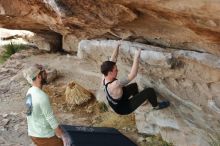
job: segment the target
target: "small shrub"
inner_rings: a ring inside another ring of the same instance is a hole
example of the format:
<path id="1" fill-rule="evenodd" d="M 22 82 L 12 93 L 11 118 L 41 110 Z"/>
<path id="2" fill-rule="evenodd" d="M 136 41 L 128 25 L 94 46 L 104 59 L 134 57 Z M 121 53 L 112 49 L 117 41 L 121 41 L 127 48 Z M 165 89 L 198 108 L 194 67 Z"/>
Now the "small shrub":
<path id="1" fill-rule="evenodd" d="M 3 58 L 1 56 L 0 58 L 0 64 L 3 64 L 4 62 Z"/>
<path id="2" fill-rule="evenodd" d="M 171 143 L 167 142 L 163 140 L 161 136 L 148 136 L 144 138 L 146 139 L 141 143 L 141 146 L 175 146 Z"/>
<path id="3" fill-rule="evenodd" d="M 2 47 L 5 49 L 0 56 L 0 62 L 1 64 L 8 59 L 11 55 L 15 54 L 15 53 L 20 51 L 26 49 L 26 46 L 23 44 L 13 44 L 12 42 L 9 44 Z"/>
<path id="4" fill-rule="evenodd" d="M 211 145 L 209 146 L 220 146 L 220 136 L 217 134 L 219 133 L 215 134 L 218 136 L 216 137 L 215 138 L 210 135 L 209 136 L 210 140 L 209 144 Z"/>
<path id="5" fill-rule="evenodd" d="M 106 104 L 104 103 L 99 103 L 99 108 L 100 112 L 107 112 L 108 110 L 108 108 Z"/>

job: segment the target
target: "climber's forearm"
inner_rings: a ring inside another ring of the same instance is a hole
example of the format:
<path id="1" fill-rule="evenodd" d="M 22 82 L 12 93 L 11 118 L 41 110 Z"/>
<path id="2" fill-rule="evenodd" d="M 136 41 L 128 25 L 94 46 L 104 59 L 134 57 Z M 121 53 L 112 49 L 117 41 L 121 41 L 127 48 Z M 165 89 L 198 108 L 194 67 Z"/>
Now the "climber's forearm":
<path id="1" fill-rule="evenodd" d="M 114 50 L 110 59 L 110 61 L 117 62 L 117 59 L 118 57 L 120 44 L 118 44 L 118 45 Z"/>
<path id="2" fill-rule="evenodd" d="M 128 80 L 131 81 L 132 80 L 137 76 L 139 64 L 139 57 L 135 57 L 133 63 L 131 70 L 128 76 Z"/>

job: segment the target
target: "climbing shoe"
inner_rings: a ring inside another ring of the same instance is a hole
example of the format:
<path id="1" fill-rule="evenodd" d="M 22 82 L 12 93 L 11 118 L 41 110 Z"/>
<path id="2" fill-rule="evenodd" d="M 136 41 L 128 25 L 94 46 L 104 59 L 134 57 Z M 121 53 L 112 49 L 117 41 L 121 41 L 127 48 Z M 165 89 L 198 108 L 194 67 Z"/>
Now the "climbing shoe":
<path id="1" fill-rule="evenodd" d="M 161 101 L 163 102 L 158 102 L 158 105 L 155 107 L 153 107 L 154 110 L 158 110 L 166 108 L 169 106 L 170 106 L 170 102 L 168 101 Z"/>

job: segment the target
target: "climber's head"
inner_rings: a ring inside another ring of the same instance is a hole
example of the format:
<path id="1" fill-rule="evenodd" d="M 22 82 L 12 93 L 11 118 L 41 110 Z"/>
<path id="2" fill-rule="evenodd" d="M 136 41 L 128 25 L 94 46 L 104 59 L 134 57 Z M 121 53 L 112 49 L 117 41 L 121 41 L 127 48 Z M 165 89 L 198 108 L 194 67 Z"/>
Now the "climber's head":
<path id="1" fill-rule="evenodd" d="M 103 62 L 100 69 L 101 69 L 101 73 L 105 76 L 110 76 L 116 78 L 117 76 L 118 71 L 116 63 L 112 61 L 107 61 Z"/>

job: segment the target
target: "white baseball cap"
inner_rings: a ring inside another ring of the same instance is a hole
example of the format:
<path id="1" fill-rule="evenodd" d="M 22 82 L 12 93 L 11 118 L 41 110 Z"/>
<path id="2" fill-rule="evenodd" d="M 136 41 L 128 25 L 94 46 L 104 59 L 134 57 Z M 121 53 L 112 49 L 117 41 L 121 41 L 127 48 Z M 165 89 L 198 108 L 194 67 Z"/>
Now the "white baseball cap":
<path id="1" fill-rule="evenodd" d="M 35 64 L 31 66 L 23 71 L 23 75 L 25 79 L 26 78 L 29 83 L 32 84 L 33 82 L 33 80 L 40 72 L 45 70 L 44 66 L 39 64 Z"/>

